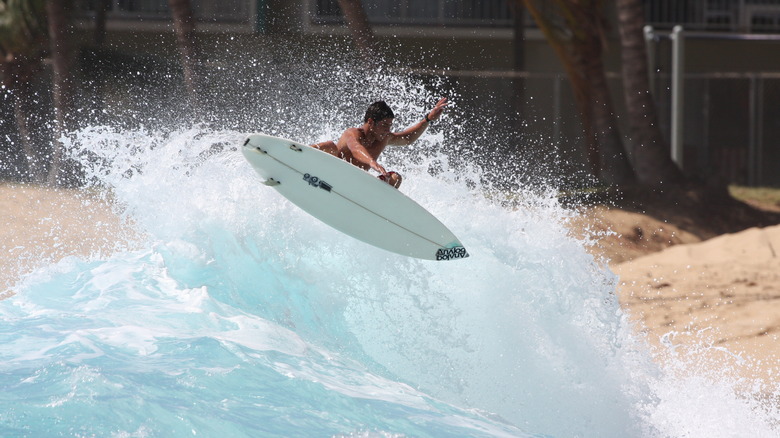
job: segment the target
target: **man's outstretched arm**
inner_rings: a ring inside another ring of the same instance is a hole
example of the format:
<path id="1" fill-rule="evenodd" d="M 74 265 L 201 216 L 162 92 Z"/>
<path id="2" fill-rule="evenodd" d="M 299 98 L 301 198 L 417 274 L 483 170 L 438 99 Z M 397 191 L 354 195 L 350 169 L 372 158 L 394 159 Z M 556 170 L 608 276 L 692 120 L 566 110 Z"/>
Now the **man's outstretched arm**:
<path id="1" fill-rule="evenodd" d="M 429 125 L 429 121 L 433 121 L 439 118 L 446 107 L 447 103 L 447 98 L 441 98 L 434 107 L 422 120 L 400 132 L 391 134 L 393 135 L 388 144 L 393 145 L 409 145 L 418 139 L 427 128 Z"/>

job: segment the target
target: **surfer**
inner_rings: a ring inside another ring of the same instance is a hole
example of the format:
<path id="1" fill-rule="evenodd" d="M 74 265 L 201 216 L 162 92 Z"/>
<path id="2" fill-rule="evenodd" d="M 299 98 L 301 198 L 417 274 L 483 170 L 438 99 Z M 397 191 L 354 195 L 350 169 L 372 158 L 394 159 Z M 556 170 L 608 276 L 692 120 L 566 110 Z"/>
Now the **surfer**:
<path id="1" fill-rule="evenodd" d="M 391 128 L 394 118 L 394 114 L 391 108 L 383 101 L 374 102 L 368 108 L 364 117 L 364 124 L 360 127 L 347 129 L 341 136 L 337 142 L 329 141 L 316 144 L 311 146 L 343 159 L 365 170 L 373 169 L 380 173 L 379 178 L 396 188 L 400 186 L 402 179 L 398 172 L 388 171 L 376 161 L 387 145 L 401 146 L 410 144 L 417 140 L 432 122 L 439 118 L 447 105 L 447 98 L 441 98 L 432 110 L 424 115 L 423 119 L 399 132 L 391 132 Z"/>

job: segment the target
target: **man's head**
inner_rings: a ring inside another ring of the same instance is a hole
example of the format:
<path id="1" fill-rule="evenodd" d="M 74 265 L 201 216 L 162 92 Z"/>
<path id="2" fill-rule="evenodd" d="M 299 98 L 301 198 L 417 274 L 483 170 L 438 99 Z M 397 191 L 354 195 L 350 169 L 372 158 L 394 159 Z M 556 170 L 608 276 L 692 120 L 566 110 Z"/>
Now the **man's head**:
<path id="1" fill-rule="evenodd" d="M 394 119 L 394 114 L 391 108 L 383 101 L 378 101 L 373 103 L 369 106 L 367 110 L 364 118 L 364 122 L 368 122 L 369 119 L 373 120 L 375 124 L 385 119 Z"/>

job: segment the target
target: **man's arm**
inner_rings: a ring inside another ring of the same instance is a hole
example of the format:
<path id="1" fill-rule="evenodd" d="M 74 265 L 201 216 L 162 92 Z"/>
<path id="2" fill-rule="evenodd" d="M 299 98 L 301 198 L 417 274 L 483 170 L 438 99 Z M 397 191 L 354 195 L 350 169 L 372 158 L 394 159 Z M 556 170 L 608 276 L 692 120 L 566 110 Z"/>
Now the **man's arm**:
<path id="1" fill-rule="evenodd" d="M 350 151 L 352 156 L 352 159 L 363 165 L 376 170 L 383 175 L 387 175 L 387 171 L 380 165 L 376 161 L 362 144 L 359 137 L 359 131 L 353 128 L 346 131 L 343 136 Z"/>
<path id="2" fill-rule="evenodd" d="M 437 120 L 441 115 L 447 104 L 447 98 L 441 98 L 435 106 L 422 120 L 400 132 L 392 134 L 388 144 L 393 145 L 409 145 L 418 139 L 427 128 L 429 125 L 429 121 Z"/>

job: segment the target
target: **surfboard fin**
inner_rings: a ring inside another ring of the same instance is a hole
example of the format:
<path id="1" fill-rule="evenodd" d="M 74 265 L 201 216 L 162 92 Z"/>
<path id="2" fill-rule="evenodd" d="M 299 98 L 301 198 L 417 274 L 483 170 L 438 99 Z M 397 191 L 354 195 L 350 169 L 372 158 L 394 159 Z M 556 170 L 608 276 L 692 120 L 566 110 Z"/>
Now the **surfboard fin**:
<path id="1" fill-rule="evenodd" d="M 281 183 L 273 178 L 266 179 L 268 180 L 263 181 L 263 184 L 269 186 L 276 186 L 281 184 Z"/>

